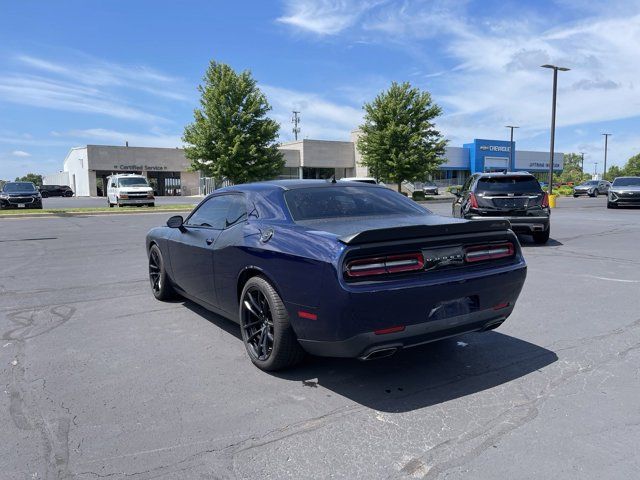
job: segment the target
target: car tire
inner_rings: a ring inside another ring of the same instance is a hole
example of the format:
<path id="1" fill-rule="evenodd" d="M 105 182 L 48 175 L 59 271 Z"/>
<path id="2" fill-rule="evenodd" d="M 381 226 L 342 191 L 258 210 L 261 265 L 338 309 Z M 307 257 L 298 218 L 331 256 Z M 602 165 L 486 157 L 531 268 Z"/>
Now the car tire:
<path id="1" fill-rule="evenodd" d="M 607 202 L 607 207 L 608 209 L 612 209 L 617 208 L 617 205 L 616 204 L 611 202 Z"/>
<path id="2" fill-rule="evenodd" d="M 545 230 L 546 231 L 538 232 L 534 232 L 532 235 L 533 239 L 536 244 L 545 244 L 548 242 L 550 235 L 550 227 Z"/>
<path id="3" fill-rule="evenodd" d="M 149 250 L 149 278 L 153 295 L 157 300 L 164 301 L 172 299 L 176 297 L 176 293 L 172 285 L 169 277 L 166 271 L 164 260 L 160 248 L 154 244 Z"/>
<path id="4" fill-rule="evenodd" d="M 150 203 L 149 202 L 148 207 L 155 207 L 155 203 Z"/>
<path id="5" fill-rule="evenodd" d="M 577 194 L 573 194 L 573 198 L 578 198 L 578 195 Z"/>
<path id="6" fill-rule="evenodd" d="M 599 194 L 599 193 L 598 189 L 594 189 L 593 194 L 591 195 L 592 197 L 597 198 Z"/>
<path id="7" fill-rule="evenodd" d="M 291 367 L 301 362 L 305 355 L 290 324 L 288 314 L 283 302 L 273 286 L 264 277 L 256 276 L 249 279 L 244 286 L 240 297 L 239 314 L 242 339 L 252 363 L 262 370 L 267 371 L 274 371 Z"/>
<path id="8" fill-rule="evenodd" d="M 73 196 L 73 193 L 71 192 L 67 192 L 63 195 L 68 198 Z"/>
<path id="9" fill-rule="evenodd" d="M 45 191 L 42 191 L 41 193 L 41 197 L 43 198 L 47 198 L 49 197 L 49 193 Z"/>

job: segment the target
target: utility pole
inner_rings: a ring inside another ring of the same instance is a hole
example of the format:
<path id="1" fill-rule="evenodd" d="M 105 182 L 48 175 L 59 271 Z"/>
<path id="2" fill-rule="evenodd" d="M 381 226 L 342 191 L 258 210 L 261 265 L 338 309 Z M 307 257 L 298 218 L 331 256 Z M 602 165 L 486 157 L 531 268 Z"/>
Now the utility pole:
<path id="1" fill-rule="evenodd" d="M 549 174 L 549 184 L 548 191 L 550 195 L 553 193 L 553 177 L 554 155 L 555 129 L 556 113 L 557 82 L 558 71 L 568 71 L 571 69 L 564 67 L 560 67 L 555 65 L 545 64 L 540 67 L 553 69 L 553 83 L 552 106 L 551 132 L 550 147 Z"/>
<path id="2" fill-rule="evenodd" d="M 609 136 L 613 135 L 609 133 L 604 133 L 602 134 L 605 138 L 604 161 L 604 165 L 603 180 L 606 180 L 607 166 L 607 161 L 608 141 L 608 136 Z"/>
<path id="3" fill-rule="evenodd" d="M 581 154 L 581 173 L 584 174 L 584 152 L 580 152 Z"/>
<path id="4" fill-rule="evenodd" d="M 597 176 L 597 168 L 598 162 L 594 162 L 594 176 L 598 177 Z"/>
<path id="5" fill-rule="evenodd" d="M 514 129 L 519 128 L 521 127 L 517 126 L 508 125 L 504 127 L 511 129 L 510 130 L 510 138 L 509 159 L 509 169 L 514 169 L 513 158 L 513 135 Z"/>
<path id="6" fill-rule="evenodd" d="M 298 139 L 298 134 L 299 134 L 301 130 L 299 126 L 300 120 L 300 111 L 294 111 L 296 110 L 292 111 L 292 117 L 291 121 L 293 125 L 293 127 L 292 131 L 294 135 L 295 140 L 297 141 Z"/>

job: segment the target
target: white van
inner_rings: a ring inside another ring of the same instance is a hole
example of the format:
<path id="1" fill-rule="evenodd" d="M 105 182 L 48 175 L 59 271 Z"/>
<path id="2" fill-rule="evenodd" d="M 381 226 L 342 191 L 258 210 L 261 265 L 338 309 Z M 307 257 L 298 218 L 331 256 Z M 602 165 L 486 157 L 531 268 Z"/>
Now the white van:
<path id="1" fill-rule="evenodd" d="M 146 205 L 151 207 L 155 207 L 155 200 L 153 190 L 149 185 L 145 177 L 137 174 L 118 174 L 107 177 L 107 199 L 109 207 L 128 205 Z"/>

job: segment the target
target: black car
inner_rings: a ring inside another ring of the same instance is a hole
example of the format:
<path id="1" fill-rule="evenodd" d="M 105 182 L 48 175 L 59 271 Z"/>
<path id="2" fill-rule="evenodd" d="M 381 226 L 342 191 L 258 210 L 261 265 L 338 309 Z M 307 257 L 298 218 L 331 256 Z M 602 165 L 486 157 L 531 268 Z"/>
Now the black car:
<path id="1" fill-rule="evenodd" d="M 42 197 L 35 185 L 31 182 L 9 182 L 5 184 L 0 192 L 0 208 L 31 208 L 42 209 Z"/>
<path id="2" fill-rule="evenodd" d="M 501 218 L 508 219 L 514 232 L 532 235 L 536 243 L 543 244 L 548 241 L 550 233 L 550 212 L 548 196 L 541 188 L 539 183 L 533 175 L 525 173 L 482 173 L 471 176 L 460 189 L 455 188 L 451 190 L 456 196 L 452 209 L 453 216 L 468 219 L 482 219 Z"/>
<path id="3" fill-rule="evenodd" d="M 56 196 L 65 197 L 72 197 L 74 194 L 73 190 L 68 186 L 64 185 L 43 185 L 39 187 L 39 189 L 42 197 L 45 198 Z"/>

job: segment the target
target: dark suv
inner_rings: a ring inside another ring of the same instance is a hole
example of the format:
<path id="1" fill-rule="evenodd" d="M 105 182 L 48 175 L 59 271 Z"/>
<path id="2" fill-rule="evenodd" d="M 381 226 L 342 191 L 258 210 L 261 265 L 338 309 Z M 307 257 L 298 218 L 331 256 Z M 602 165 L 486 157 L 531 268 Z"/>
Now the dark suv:
<path id="1" fill-rule="evenodd" d="M 548 241 L 550 232 L 550 213 L 548 196 L 541 188 L 539 183 L 533 175 L 525 173 L 484 173 L 472 175 L 459 190 L 455 188 L 451 190 L 456 197 L 452 209 L 453 216 L 468 219 L 483 219 L 499 217 L 510 220 L 513 232 L 532 235 L 536 243 L 543 244 Z"/>
<path id="2" fill-rule="evenodd" d="M 7 182 L 2 188 L 0 192 L 0 209 L 9 208 L 31 208 L 42 209 L 42 198 L 35 185 L 30 182 Z"/>
<path id="3" fill-rule="evenodd" d="M 43 185 L 38 188 L 43 198 L 51 197 L 55 196 L 68 197 L 73 197 L 74 193 L 70 187 L 65 185 Z"/>

